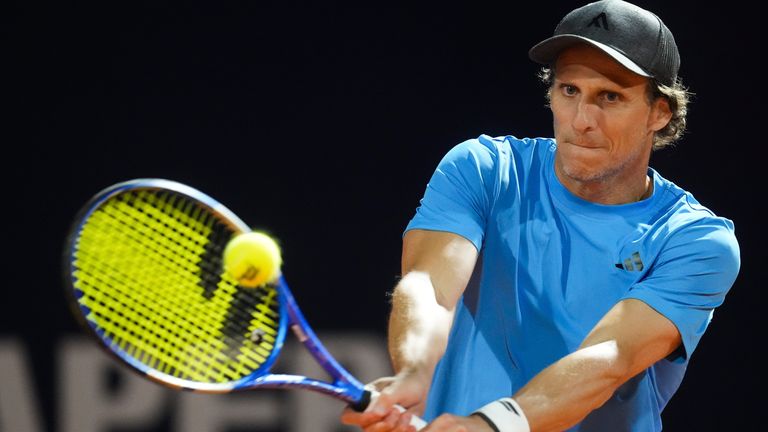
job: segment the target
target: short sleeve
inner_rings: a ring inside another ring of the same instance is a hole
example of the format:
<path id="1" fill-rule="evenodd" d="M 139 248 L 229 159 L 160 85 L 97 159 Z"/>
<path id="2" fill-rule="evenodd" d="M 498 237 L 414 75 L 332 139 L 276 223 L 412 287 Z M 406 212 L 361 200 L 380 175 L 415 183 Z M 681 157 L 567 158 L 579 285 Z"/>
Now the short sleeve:
<path id="1" fill-rule="evenodd" d="M 492 138 L 480 138 L 466 141 L 452 148 L 442 159 L 428 183 L 425 193 L 415 214 L 404 231 L 419 229 L 451 232 L 469 239 L 479 251 L 482 245 L 487 218 L 496 186 L 498 150 Z"/>
<path id="2" fill-rule="evenodd" d="M 726 295 L 734 283 L 740 269 L 740 254 L 732 223 L 727 219 L 709 217 L 697 222 L 686 225 L 670 236 L 649 273 L 629 290 L 624 298 L 634 298 L 644 302 L 673 322 L 681 334 L 684 352 L 675 352 L 669 359 L 675 361 L 682 361 L 689 358 L 695 349 L 711 320 L 715 309 L 723 303 Z"/>

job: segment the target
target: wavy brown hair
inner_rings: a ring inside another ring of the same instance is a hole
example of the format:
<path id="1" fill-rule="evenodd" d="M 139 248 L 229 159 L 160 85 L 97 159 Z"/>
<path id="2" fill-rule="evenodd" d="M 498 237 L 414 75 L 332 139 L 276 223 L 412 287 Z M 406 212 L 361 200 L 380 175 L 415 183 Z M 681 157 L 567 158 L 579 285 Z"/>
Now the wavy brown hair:
<path id="1" fill-rule="evenodd" d="M 672 86 L 668 86 L 658 83 L 654 78 L 648 79 L 647 96 L 650 103 L 660 97 L 666 98 L 669 104 L 672 116 L 668 124 L 663 128 L 655 133 L 653 141 L 653 150 L 659 150 L 675 143 L 684 133 L 686 128 L 687 108 L 693 94 L 684 87 L 680 78 L 677 78 L 675 82 Z M 548 106 L 550 102 L 552 86 L 554 82 L 554 69 L 550 67 L 543 67 L 539 73 L 539 78 L 547 87 L 546 97 Z"/>

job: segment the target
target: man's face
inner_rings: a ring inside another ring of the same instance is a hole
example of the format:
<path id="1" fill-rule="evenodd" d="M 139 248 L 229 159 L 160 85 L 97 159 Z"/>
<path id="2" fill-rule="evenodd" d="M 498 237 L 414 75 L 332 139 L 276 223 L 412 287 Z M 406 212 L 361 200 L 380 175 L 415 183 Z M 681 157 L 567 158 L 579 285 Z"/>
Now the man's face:
<path id="1" fill-rule="evenodd" d="M 654 132 L 664 127 L 671 117 L 667 102 L 662 98 L 652 103 L 648 101 L 647 92 L 648 79 L 630 71 L 596 48 L 586 45 L 578 45 L 562 51 L 556 63 L 554 84 L 551 90 L 551 108 L 554 120 L 554 131 L 558 146 L 556 168 L 559 177 L 566 186 L 596 184 L 615 185 L 645 177 L 650 156 Z"/>

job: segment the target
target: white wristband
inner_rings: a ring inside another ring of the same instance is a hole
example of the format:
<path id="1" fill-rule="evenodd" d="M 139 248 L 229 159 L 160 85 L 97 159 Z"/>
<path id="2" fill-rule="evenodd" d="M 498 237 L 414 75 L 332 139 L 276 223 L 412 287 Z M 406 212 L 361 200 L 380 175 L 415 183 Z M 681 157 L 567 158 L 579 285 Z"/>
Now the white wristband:
<path id="1" fill-rule="evenodd" d="M 511 398 L 501 398 L 486 405 L 474 412 L 473 415 L 477 415 L 489 424 L 494 430 L 494 432 L 530 432 L 530 427 L 526 418 L 522 410 L 515 400 Z"/>

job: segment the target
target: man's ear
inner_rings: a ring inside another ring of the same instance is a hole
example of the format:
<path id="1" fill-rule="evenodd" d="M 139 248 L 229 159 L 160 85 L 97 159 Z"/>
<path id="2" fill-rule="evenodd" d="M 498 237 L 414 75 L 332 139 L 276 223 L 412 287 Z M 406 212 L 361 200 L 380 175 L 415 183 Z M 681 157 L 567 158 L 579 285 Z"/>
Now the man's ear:
<path id="1" fill-rule="evenodd" d="M 656 132 L 657 132 L 667 126 L 672 117 L 672 113 L 670 107 L 668 99 L 664 97 L 658 97 L 653 102 L 651 108 L 651 113 L 649 117 L 649 128 Z"/>

